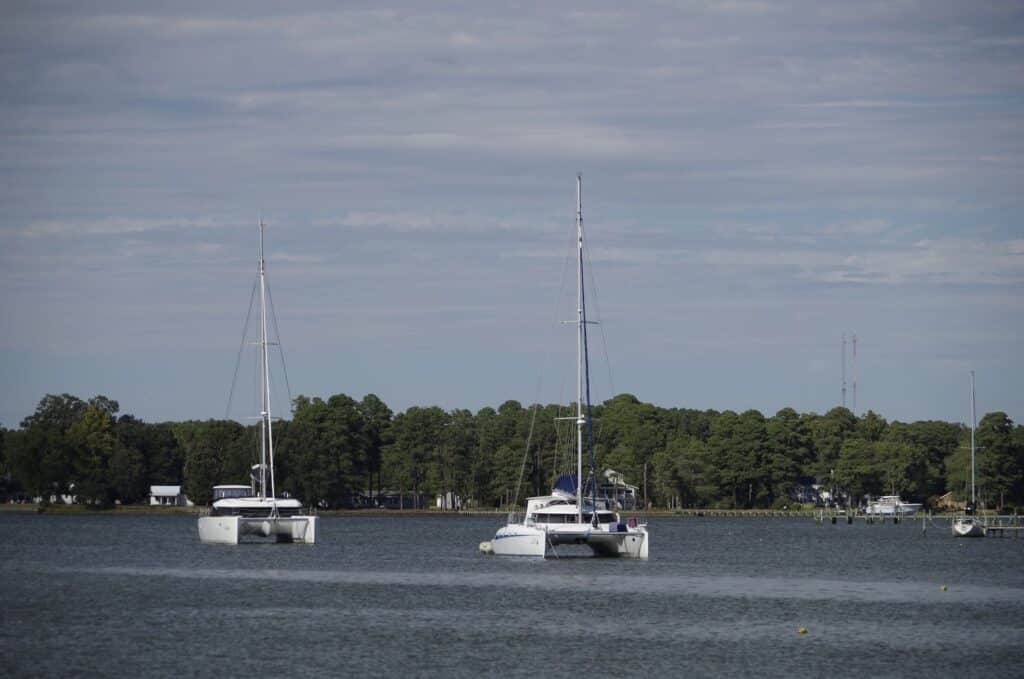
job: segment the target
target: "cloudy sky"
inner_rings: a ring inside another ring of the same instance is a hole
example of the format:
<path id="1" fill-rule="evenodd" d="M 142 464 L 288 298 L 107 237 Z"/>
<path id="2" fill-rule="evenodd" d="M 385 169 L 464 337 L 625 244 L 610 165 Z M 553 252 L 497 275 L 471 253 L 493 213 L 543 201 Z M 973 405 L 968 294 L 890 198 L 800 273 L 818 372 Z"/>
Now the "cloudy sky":
<path id="1" fill-rule="evenodd" d="M 576 172 L 583 173 L 585 216 L 600 325 L 596 398 L 624 391 L 663 406 L 824 412 L 841 402 L 841 337 L 858 334 L 858 362 L 847 366 L 849 406 L 856 371 L 859 412 L 872 409 L 890 419 L 969 419 L 969 370 L 977 371 L 979 412 L 1002 410 L 1024 422 L 1024 197 L 1024 2 L 675 0 L 641 3 L 452 3 L 98 2 L 5 2 L 0 10 L 0 425 L 16 427 L 45 393 L 105 394 L 147 421 L 224 416 L 255 270 L 258 214 L 267 222 L 268 271 L 293 395 L 377 394 L 395 410 L 424 404 L 468 408 L 568 398 L 573 332 L 565 326 L 565 259 L 572 240 Z"/>

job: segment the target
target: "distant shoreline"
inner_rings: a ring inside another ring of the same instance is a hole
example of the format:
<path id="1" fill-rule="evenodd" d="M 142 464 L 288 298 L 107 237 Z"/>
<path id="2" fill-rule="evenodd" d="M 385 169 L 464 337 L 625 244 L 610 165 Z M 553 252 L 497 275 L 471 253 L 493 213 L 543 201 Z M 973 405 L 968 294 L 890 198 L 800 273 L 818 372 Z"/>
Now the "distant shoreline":
<path id="1" fill-rule="evenodd" d="M 205 512 L 206 507 L 167 507 L 144 505 L 119 505 L 113 508 L 101 509 L 80 505 L 53 504 L 43 507 L 34 503 L 0 503 L 0 512 L 29 514 L 94 515 L 110 514 L 129 515 L 135 514 L 164 515 L 184 514 L 198 516 Z M 644 511 L 621 510 L 622 515 L 641 517 L 721 518 L 816 518 L 824 511 L 819 509 L 780 510 L 756 509 L 686 509 L 666 510 L 652 509 Z M 467 510 L 457 511 L 432 509 L 394 509 L 369 508 L 365 509 L 342 509 L 320 510 L 316 513 L 321 516 L 380 516 L 403 517 L 433 516 L 456 517 L 501 517 L 508 514 L 508 510 Z M 925 515 L 932 518 L 947 519 L 957 515 L 946 513 Z M 835 515 L 839 519 L 845 518 L 845 514 L 834 514 L 825 510 L 824 518 L 828 519 Z M 904 520 L 920 519 L 922 514 L 909 517 L 900 517 Z M 864 515 L 858 514 L 856 518 L 863 519 Z"/>

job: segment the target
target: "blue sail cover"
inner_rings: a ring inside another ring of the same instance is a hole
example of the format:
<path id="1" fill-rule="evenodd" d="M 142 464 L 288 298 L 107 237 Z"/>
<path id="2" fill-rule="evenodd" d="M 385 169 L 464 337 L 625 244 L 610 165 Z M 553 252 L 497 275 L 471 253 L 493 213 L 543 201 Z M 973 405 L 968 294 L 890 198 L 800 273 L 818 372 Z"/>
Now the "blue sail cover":
<path id="1" fill-rule="evenodd" d="M 557 492 L 563 494 L 575 497 L 578 483 L 576 474 L 561 474 L 556 480 L 553 488 L 553 492 Z"/>
<path id="2" fill-rule="evenodd" d="M 577 474 L 572 473 L 562 474 L 557 478 L 553 487 L 553 492 L 575 497 L 578 485 Z M 589 494 L 592 482 L 589 478 L 585 484 L 584 495 Z"/>

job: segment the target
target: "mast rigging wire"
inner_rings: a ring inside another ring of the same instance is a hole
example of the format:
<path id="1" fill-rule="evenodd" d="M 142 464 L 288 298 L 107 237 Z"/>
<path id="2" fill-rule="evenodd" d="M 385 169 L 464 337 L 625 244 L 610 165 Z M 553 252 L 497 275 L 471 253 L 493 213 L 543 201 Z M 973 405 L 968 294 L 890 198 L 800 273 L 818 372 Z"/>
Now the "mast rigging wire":
<path id="1" fill-rule="evenodd" d="M 250 297 L 250 301 L 245 322 L 243 328 L 242 337 L 236 360 L 229 396 L 225 413 L 225 419 L 230 419 L 230 412 L 233 400 L 233 396 L 236 385 L 240 363 L 244 349 L 255 296 L 258 282 L 254 282 Z"/>
<path id="2" fill-rule="evenodd" d="M 270 313 L 274 330 L 274 334 L 281 359 L 284 380 L 288 396 L 289 406 L 290 411 L 294 412 L 294 404 L 290 388 L 284 352 L 283 345 L 280 335 L 269 282 L 265 282 L 267 297 L 270 309 Z"/>

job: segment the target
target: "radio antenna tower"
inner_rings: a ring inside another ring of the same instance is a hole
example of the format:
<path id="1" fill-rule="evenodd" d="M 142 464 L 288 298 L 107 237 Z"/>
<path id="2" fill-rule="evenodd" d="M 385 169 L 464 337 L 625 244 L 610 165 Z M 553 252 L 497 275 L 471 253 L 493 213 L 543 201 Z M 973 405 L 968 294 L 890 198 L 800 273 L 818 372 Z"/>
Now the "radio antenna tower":
<path id="1" fill-rule="evenodd" d="M 857 378 L 858 374 L 857 367 L 857 336 L 854 332 L 852 336 L 852 353 L 853 371 L 852 394 L 852 410 L 855 417 L 857 413 Z"/>
<path id="2" fill-rule="evenodd" d="M 846 394 L 847 390 L 846 383 L 846 336 L 843 332 L 841 342 L 841 404 L 843 408 L 846 408 Z"/>

